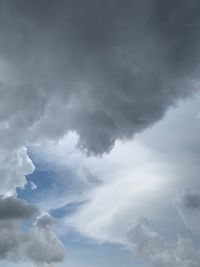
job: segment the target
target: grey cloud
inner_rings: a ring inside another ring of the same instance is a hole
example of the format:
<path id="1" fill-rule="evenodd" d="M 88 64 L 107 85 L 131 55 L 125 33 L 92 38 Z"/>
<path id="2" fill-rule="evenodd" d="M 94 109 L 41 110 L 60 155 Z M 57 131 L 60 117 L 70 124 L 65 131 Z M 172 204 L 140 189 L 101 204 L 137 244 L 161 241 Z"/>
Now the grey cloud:
<path id="1" fill-rule="evenodd" d="M 195 242 L 191 239 L 178 236 L 172 240 L 166 240 L 158 233 L 152 230 L 148 223 L 148 220 L 140 220 L 137 224 L 130 229 L 128 236 L 129 241 L 135 255 L 141 257 L 147 261 L 150 266 L 155 267 L 195 267 L 199 266 L 200 256 L 200 252 L 199 248 L 195 244 Z"/>
<path id="2" fill-rule="evenodd" d="M 21 220 L 16 220 L 10 217 L 6 219 L 7 216 L 4 216 L 4 220 L 0 220 L 0 260 L 7 260 L 15 262 L 30 260 L 37 266 L 40 264 L 40 266 L 47 266 L 51 264 L 61 262 L 64 258 L 64 248 L 61 242 L 58 238 L 53 229 L 52 219 L 50 215 L 44 214 L 37 218 L 36 223 L 29 231 L 25 231 L 21 230 L 21 225 L 23 222 L 24 216 L 21 216 Z M 38 224 L 38 221 L 46 221 L 46 223 L 42 224 Z M 49 221 L 47 223 L 47 216 Z M 18 219 L 20 218 L 17 216 Z"/>
<path id="3" fill-rule="evenodd" d="M 52 227 L 53 223 L 54 225 L 54 219 L 47 213 L 45 213 L 43 214 L 37 218 L 35 226 L 36 224 L 36 226 L 41 228 Z"/>
<path id="4" fill-rule="evenodd" d="M 199 193 L 193 192 L 189 192 L 185 194 L 179 202 L 177 206 L 179 213 L 186 227 L 192 232 L 196 234 L 200 235 L 200 228 L 199 224 L 200 216 L 200 197 Z"/>
<path id="5" fill-rule="evenodd" d="M 142 130 L 151 125 L 162 117 L 168 107 L 175 104 L 177 99 L 187 96 L 193 91 L 190 81 L 197 77 L 199 33 L 199 21 L 198 17 L 200 5 L 198 1 L 174 1 L 168 0 L 161 4 L 159 0 L 147 1 L 118 1 L 44 1 L 22 0 L 18 1 L 1 1 L 0 27 L 1 35 L 0 55 L 3 61 L 7 63 L 12 79 L 3 77 L 1 89 L 9 92 L 9 99 L 14 99 L 14 103 L 10 105 L 3 103 L 4 120 L 10 125 L 10 129 L 3 130 L 4 136 L 9 136 L 7 143 L 12 142 L 12 135 L 19 136 L 18 143 L 29 142 L 39 138 L 57 138 L 72 129 L 80 135 L 80 145 L 90 151 L 99 154 L 111 149 L 116 139 L 130 138 L 135 133 Z"/>
<path id="6" fill-rule="evenodd" d="M 27 251 L 28 257 L 33 260 L 36 264 L 48 264 L 57 263 L 63 261 L 64 257 L 64 246 L 53 231 L 53 219 L 49 214 L 45 213 L 40 216 L 37 220 L 35 226 L 31 232 L 30 241 L 27 247 Z"/>
<path id="7" fill-rule="evenodd" d="M 190 209 L 200 209 L 200 195 L 194 192 L 190 192 L 184 196 L 183 199 L 183 204 L 185 208 Z"/>
<path id="8" fill-rule="evenodd" d="M 18 252 L 19 254 L 20 249 L 23 245 L 26 239 L 25 237 L 26 236 L 21 233 L 18 223 L 10 221 L 0 221 L 0 260 L 5 259 L 14 260 L 12 261 L 17 261 L 19 257 Z"/>
<path id="9" fill-rule="evenodd" d="M 0 198 L 0 220 L 5 220 L 22 219 L 26 219 L 30 218 L 37 213 L 37 209 L 34 205 L 30 204 L 29 204 L 24 200 L 19 199 L 11 196 L 12 197 Z"/>
<path id="10" fill-rule="evenodd" d="M 26 148 L 20 148 L 16 150 L 14 149 L 1 150 L 0 148 L 0 180 L 1 184 L 0 191 L 0 195 L 6 195 L 15 193 L 16 187 L 22 187 L 25 185 L 26 181 L 25 175 L 27 175 L 33 172 L 34 171 L 34 167 L 32 162 L 29 158 L 26 152 Z"/>

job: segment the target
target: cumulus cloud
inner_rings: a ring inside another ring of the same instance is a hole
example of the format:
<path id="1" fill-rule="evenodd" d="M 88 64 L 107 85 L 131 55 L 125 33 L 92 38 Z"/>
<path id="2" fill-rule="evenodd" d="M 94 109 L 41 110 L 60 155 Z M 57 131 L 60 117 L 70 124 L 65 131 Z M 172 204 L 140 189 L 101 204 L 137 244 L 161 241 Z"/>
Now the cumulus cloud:
<path id="1" fill-rule="evenodd" d="M 11 196 L 12 197 L 1 197 L 0 200 L 0 260 L 6 259 L 14 262 L 24 260 L 29 260 L 33 261 L 36 265 L 45 266 L 62 261 L 64 257 L 64 248 L 61 242 L 58 238 L 53 229 L 54 220 L 48 213 L 44 213 L 37 217 L 33 227 L 28 231 L 22 230 L 21 226 L 25 221 L 25 219 L 29 219 L 35 215 L 38 209 L 33 205 L 28 203 L 24 200 L 19 199 L 15 197 Z"/>
<path id="2" fill-rule="evenodd" d="M 1 182 L 0 195 L 5 195 L 14 194 L 16 189 L 16 187 L 22 187 L 25 185 L 26 181 L 25 175 L 31 174 L 34 170 L 34 167 L 26 152 L 26 149 L 22 147 L 23 148 L 21 148 L 17 150 L 1 150 L 0 148 L 0 180 Z"/>
<path id="3" fill-rule="evenodd" d="M 190 239 L 177 236 L 176 240 L 168 241 L 164 239 L 160 235 L 160 234 L 152 230 L 149 224 L 147 219 L 143 218 L 144 219 L 140 219 L 138 223 L 129 230 L 128 237 L 129 241 L 135 255 L 145 258 L 152 266 L 159 267 L 196 267 L 199 265 L 200 255 L 200 250 L 196 247 L 194 242 Z"/>
<path id="4" fill-rule="evenodd" d="M 42 265 L 47 264 L 57 263 L 63 261 L 64 257 L 64 249 L 63 245 L 56 235 L 53 231 L 53 227 L 54 221 L 52 217 L 47 213 L 43 214 L 37 218 L 35 225 L 32 231 L 30 236 L 30 240 L 27 248 L 28 254 L 29 257 L 36 263 Z"/>
<path id="5" fill-rule="evenodd" d="M 53 218 L 48 214 L 43 214 L 38 217 L 33 227 L 27 231 L 21 229 L 21 226 L 25 219 L 32 217 L 37 209 L 34 206 L 27 203 L 23 200 L 15 199 L 13 197 L 1 200 L 0 207 L 0 260 L 8 260 L 16 262 L 24 260 L 25 261 L 30 260 L 38 266 L 45 266 L 62 261 L 64 257 L 64 248 L 61 242 L 56 235 L 53 230 L 53 226 L 54 222 Z M 17 209 L 13 212 L 14 207 Z M 8 207 L 6 210 L 6 206 Z"/>
<path id="6" fill-rule="evenodd" d="M 20 229 L 19 224 L 14 221 L 7 221 L 3 220 L 5 221 L 0 221 L 0 260 L 4 259 L 8 259 L 13 261 L 17 261 L 19 258 L 20 252 L 22 252 L 21 247 L 22 249 L 22 247 L 26 241 L 26 236 L 22 233 Z M 22 255 L 22 258 L 24 258 L 24 255 Z"/>

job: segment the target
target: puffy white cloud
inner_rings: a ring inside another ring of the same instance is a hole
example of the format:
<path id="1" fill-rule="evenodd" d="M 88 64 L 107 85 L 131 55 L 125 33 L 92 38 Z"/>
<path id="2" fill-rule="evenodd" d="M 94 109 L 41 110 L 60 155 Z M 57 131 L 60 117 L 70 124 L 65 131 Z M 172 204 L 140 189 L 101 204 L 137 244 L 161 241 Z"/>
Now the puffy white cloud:
<path id="1" fill-rule="evenodd" d="M 19 148 L 21 149 L 13 150 L 0 150 L 0 180 L 1 182 L 0 195 L 5 195 L 14 194 L 16 189 L 16 187 L 22 187 L 25 185 L 26 181 L 25 175 L 31 174 L 34 170 L 34 167 L 26 152 L 26 148 Z"/>

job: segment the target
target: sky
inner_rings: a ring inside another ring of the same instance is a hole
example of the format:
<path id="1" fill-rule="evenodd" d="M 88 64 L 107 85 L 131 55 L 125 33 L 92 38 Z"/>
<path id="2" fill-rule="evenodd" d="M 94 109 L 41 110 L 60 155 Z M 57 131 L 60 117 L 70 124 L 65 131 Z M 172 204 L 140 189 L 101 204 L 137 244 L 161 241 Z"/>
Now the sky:
<path id="1" fill-rule="evenodd" d="M 0 0 L 0 266 L 11 267 L 198 267 L 200 260 L 200 183 L 199 179 L 200 167 L 200 92 L 199 88 L 200 4 L 198 0 L 108 0 Z"/>

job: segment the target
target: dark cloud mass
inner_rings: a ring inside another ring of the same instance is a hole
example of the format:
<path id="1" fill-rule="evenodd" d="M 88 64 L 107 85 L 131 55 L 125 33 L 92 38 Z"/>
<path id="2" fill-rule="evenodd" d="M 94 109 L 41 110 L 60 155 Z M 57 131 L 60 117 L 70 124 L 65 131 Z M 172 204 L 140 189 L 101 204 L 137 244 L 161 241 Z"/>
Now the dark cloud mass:
<path id="1" fill-rule="evenodd" d="M 27 219 L 33 216 L 37 212 L 37 208 L 33 205 L 32 204 L 28 204 L 25 200 L 21 200 L 14 197 L 8 197 L 6 198 L 1 198 L 0 201 L 0 220 L 19 219 Z"/>
<path id="2" fill-rule="evenodd" d="M 138 1 L 80 1 L 45 1 L 18 0 L 20 1 L 1 1 L 0 26 L 1 35 L 0 40 L 0 57 L 6 73 L 1 80 L 1 122 L 7 122 L 7 127 L 3 126 L 0 135 L 7 135 L 4 146 L 12 146 L 15 138 L 14 146 L 40 138 L 57 138 L 70 130 L 76 131 L 80 137 L 80 145 L 95 153 L 100 154 L 110 149 L 117 138 L 129 138 L 135 133 L 142 130 L 161 118 L 168 107 L 175 104 L 177 99 L 184 97 L 194 91 L 194 85 L 190 83 L 198 76 L 199 46 L 199 16 L 200 6 L 199 1 L 171 1 L 146 0 Z"/>

